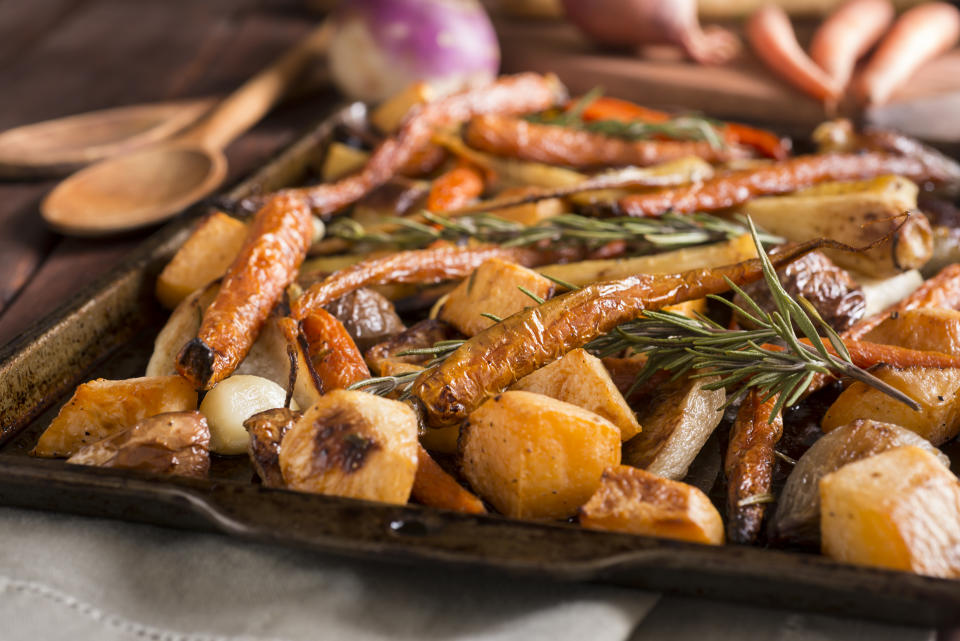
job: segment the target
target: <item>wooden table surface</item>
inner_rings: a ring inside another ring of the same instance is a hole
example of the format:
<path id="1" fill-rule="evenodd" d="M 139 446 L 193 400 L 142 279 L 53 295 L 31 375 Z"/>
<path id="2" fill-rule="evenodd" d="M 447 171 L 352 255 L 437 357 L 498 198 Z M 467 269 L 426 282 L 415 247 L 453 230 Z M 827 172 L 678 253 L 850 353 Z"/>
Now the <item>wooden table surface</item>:
<path id="1" fill-rule="evenodd" d="M 0 106 L 0 129 L 111 106 L 227 93 L 290 46 L 317 21 L 299 0 L 75 0 L 0 0 L 0 87 L 6 88 Z M 0 346 L 51 311 L 65 296 L 109 269 L 152 232 L 148 230 L 116 238 L 91 240 L 64 237 L 45 228 L 37 206 L 56 181 L 0 182 Z M 318 90 L 286 102 L 226 150 L 230 169 L 227 185 L 249 173 L 328 111 L 338 98 L 329 90 Z"/>

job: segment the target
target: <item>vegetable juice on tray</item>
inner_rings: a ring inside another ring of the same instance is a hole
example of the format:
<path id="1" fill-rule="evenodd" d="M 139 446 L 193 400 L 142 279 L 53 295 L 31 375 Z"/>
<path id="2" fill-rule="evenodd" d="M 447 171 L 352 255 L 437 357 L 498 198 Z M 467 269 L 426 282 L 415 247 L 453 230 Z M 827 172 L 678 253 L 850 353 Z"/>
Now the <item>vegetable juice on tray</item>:
<path id="1" fill-rule="evenodd" d="M 346 136 L 326 147 L 322 183 L 263 194 L 243 204 L 256 212 L 247 224 L 218 211 L 204 219 L 158 277 L 157 296 L 172 312 L 143 379 L 85 382 L 40 439 L 34 453 L 87 465 L 144 469 L 159 474 L 204 474 L 210 456 L 246 456 L 266 487 L 525 519 L 575 521 L 585 527 L 715 544 L 733 543 L 820 550 L 838 560 L 960 578 L 960 486 L 938 448 L 960 435 L 960 275 L 953 238 L 916 202 L 921 189 L 943 210 L 960 183 L 960 168 L 950 158 L 898 134 L 827 123 L 829 146 L 798 156 L 773 132 L 688 114 L 666 114 L 592 92 L 571 100 L 555 77 L 520 73 L 437 99 L 415 86 L 383 102 L 371 115 L 376 135 Z M 698 459 L 725 447 L 723 466 L 704 477 Z M 938 530 L 928 536 L 919 519 L 933 516 Z"/>

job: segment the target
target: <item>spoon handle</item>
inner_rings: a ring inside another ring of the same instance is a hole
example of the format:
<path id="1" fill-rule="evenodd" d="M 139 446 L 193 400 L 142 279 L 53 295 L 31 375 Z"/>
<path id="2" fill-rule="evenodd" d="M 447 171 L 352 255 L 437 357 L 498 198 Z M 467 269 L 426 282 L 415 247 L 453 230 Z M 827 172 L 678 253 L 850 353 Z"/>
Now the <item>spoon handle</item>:
<path id="1" fill-rule="evenodd" d="M 209 149 L 220 150 L 260 120 L 278 101 L 300 75 L 309 62 L 326 51 L 331 28 L 327 22 L 312 31 L 301 41 L 272 64 L 258 73 L 229 95 L 203 120 L 183 134 L 177 140 L 195 142 Z"/>

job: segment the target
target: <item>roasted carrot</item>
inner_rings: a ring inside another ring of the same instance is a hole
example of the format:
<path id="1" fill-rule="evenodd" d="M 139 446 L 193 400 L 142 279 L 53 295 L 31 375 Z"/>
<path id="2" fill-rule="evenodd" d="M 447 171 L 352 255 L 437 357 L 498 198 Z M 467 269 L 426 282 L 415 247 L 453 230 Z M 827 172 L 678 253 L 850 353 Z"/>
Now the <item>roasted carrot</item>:
<path id="1" fill-rule="evenodd" d="M 863 370 L 884 364 L 900 368 L 916 367 L 939 368 L 960 368 L 960 357 L 933 351 L 918 350 L 892 345 L 882 344 L 859 340 L 843 339 L 843 343 L 850 355 L 852 363 Z M 786 348 L 776 345 L 766 344 L 762 347 L 772 350 L 780 351 Z M 831 354 L 837 354 L 832 346 L 824 339 L 825 346 Z M 800 343 L 810 346 L 811 342 L 805 338 L 801 338 Z"/>
<path id="2" fill-rule="evenodd" d="M 533 123 L 514 117 L 494 115 L 484 115 L 472 119 L 466 129 L 464 137 L 469 146 L 494 154 L 531 161 L 580 168 L 635 165 L 646 166 L 690 156 L 697 156 L 711 162 L 721 162 L 750 155 L 744 149 L 737 146 L 715 146 L 706 141 L 650 140 L 628 140 L 582 130 L 552 125 Z"/>
<path id="3" fill-rule="evenodd" d="M 953 47 L 960 36 L 960 11 L 946 2 L 927 2 L 907 11 L 897 20 L 891 30 L 882 41 L 862 72 L 855 81 L 855 91 L 861 102 L 868 104 L 881 104 L 887 102 L 893 92 L 908 79 L 921 65 Z"/>
<path id="4" fill-rule="evenodd" d="M 869 178 L 887 174 L 898 174 L 919 182 L 949 180 L 939 169 L 919 158 L 895 154 L 874 152 L 861 154 L 839 153 L 798 156 L 772 165 L 732 172 L 714 177 L 699 184 L 630 195 L 618 201 L 617 213 L 632 216 L 658 216 L 670 211 L 681 213 L 719 210 L 742 204 L 757 196 L 787 193 L 822 182 L 837 180 L 851 180 Z"/>
<path id="5" fill-rule="evenodd" d="M 771 422 L 770 417 L 778 396 L 762 401 L 762 393 L 753 389 L 744 397 L 731 431 L 724 467 L 728 485 L 727 502 L 727 537 L 729 541 L 741 544 L 752 544 L 759 534 L 767 504 L 773 500 L 770 496 L 775 459 L 775 446 L 782 435 L 783 425 L 782 415 L 778 412 Z"/>
<path id="6" fill-rule="evenodd" d="M 306 342 L 306 352 L 314 379 L 320 392 L 325 393 L 335 389 L 345 389 L 353 383 L 370 377 L 370 372 L 359 349 L 341 322 L 323 308 L 317 308 L 305 317 L 300 324 L 300 334 Z"/>
<path id="7" fill-rule="evenodd" d="M 447 157 L 447 153 L 443 148 L 433 144 L 428 144 L 413 152 L 405 163 L 398 168 L 397 173 L 414 178 L 422 177 L 436 170 Z"/>
<path id="8" fill-rule="evenodd" d="M 436 178 L 432 183 L 426 205 L 427 209 L 433 212 L 444 212 L 459 209 L 467 205 L 482 194 L 484 189 L 484 182 L 483 175 L 476 169 L 466 164 L 462 163 Z"/>
<path id="9" fill-rule="evenodd" d="M 224 277 L 219 292 L 204 316 L 196 338 L 187 343 L 177 356 L 176 370 L 198 389 L 208 389 L 233 372 L 249 351 L 271 311 L 295 276 L 305 257 L 313 235 L 313 222 L 309 206 L 304 199 L 294 194 L 273 196 L 257 213 L 250 225 L 246 240 Z"/>
<path id="10" fill-rule="evenodd" d="M 647 108 L 625 100 L 605 97 L 599 97 L 586 106 L 581 116 L 584 121 L 613 120 L 621 122 L 637 121 L 654 124 L 666 122 L 671 119 L 671 114 Z M 788 143 L 772 132 L 736 123 L 725 122 L 717 126 L 718 132 L 728 144 L 737 144 L 752 148 L 764 156 L 780 160 L 787 157 L 789 150 Z"/>
<path id="11" fill-rule="evenodd" d="M 880 38 L 894 19 L 894 8 L 890 0 L 850 0 L 842 5 L 827 18 L 816 31 L 810 44 L 810 56 L 840 88 L 845 88 L 849 82 L 856 63 Z"/>
<path id="12" fill-rule="evenodd" d="M 463 487 L 438 464 L 422 446 L 418 444 L 418 463 L 411 494 L 414 499 L 425 505 L 437 508 L 457 511 L 470 514 L 482 514 L 487 512 L 481 500 Z"/>
<path id="13" fill-rule="evenodd" d="M 789 17 L 783 9 L 773 4 L 767 4 L 756 11 L 749 19 L 746 26 L 746 36 L 756 54 L 771 70 L 789 83 L 822 102 L 834 105 L 842 95 L 841 86 L 809 58 L 798 43 Z"/>
<path id="14" fill-rule="evenodd" d="M 669 275 L 640 274 L 620 280 L 596 283 L 553 298 L 509 317 L 474 336 L 437 366 L 426 371 L 415 381 L 412 392 L 419 399 L 429 423 L 434 426 L 453 425 L 462 421 L 485 400 L 502 391 L 527 374 L 627 322 L 636 319 L 647 310 L 657 310 L 666 306 L 727 291 L 731 281 L 739 285 L 758 280 L 761 276 L 759 259 L 712 269 L 700 269 Z M 787 247 L 770 258 L 775 268 L 783 267 L 806 253 L 826 247 L 844 249 L 851 248 L 831 240 L 821 239 Z"/>

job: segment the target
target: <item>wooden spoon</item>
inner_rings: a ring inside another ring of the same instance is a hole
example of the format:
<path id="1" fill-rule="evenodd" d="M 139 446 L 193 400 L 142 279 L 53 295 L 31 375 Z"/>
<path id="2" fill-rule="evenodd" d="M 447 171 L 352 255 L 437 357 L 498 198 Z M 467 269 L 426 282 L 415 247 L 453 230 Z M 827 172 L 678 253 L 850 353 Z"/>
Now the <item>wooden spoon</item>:
<path id="1" fill-rule="evenodd" d="M 64 176 L 90 163 L 157 143 L 170 137 L 194 123 L 216 103 L 217 99 L 210 97 L 117 107 L 39 122 L 11 129 L 0 133 L 0 176 L 10 178 Z"/>
<path id="2" fill-rule="evenodd" d="M 113 157 L 81 170 L 60 183 L 41 203 L 41 214 L 50 226 L 64 233 L 85 236 L 105 235 L 147 226 L 169 218 L 216 189 L 225 178 L 227 163 L 221 149 L 264 116 L 316 54 L 325 50 L 329 29 L 321 25 L 298 45 L 269 67 L 263 70 L 226 98 L 202 121 L 172 141 L 125 155 Z"/>

